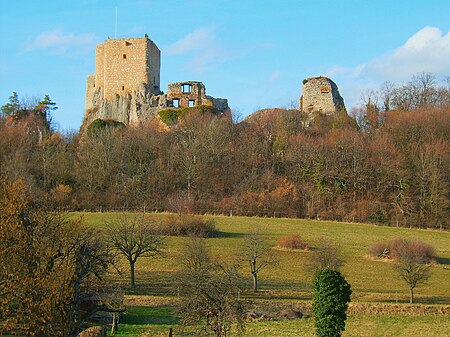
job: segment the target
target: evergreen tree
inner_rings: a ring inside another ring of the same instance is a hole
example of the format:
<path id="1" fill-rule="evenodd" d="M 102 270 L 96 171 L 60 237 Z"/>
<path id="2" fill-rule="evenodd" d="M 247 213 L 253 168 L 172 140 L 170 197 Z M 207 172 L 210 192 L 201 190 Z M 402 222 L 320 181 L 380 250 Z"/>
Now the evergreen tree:
<path id="1" fill-rule="evenodd" d="M 322 337 L 339 337 L 345 328 L 346 313 L 352 292 L 350 285 L 338 271 L 329 269 L 320 269 L 316 274 L 313 285 L 314 290 L 313 301 L 313 305 L 312 309 L 315 316 L 315 323 L 317 336 Z"/>
<path id="2" fill-rule="evenodd" d="M 45 95 L 43 99 L 40 101 L 38 103 L 35 109 L 40 112 L 43 117 L 47 118 L 47 114 L 51 111 L 58 109 L 58 107 L 56 107 L 56 103 L 52 101 L 49 95 Z"/>
<path id="3" fill-rule="evenodd" d="M 3 117 L 12 115 L 13 114 L 18 110 L 19 110 L 21 106 L 20 105 L 18 96 L 17 92 L 13 92 L 11 96 L 9 98 L 9 103 L 7 103 L 1 107 Z"/>

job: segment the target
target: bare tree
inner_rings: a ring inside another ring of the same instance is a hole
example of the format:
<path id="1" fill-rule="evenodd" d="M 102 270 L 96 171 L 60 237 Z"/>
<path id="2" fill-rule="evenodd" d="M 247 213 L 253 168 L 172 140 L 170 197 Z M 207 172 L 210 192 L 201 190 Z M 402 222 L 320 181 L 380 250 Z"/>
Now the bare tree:
<path id="1" fill-rule="evenodd" d="M 145 220 L 143 216 L 137 216 L 131 217 L 124 214 L 107 223 L 108 232 L 107 233 L 107 239 L 112 249 L 126 258 L 130 266 L 130 285 L 133 289 L 135 286 L 135 266 L 136 262 L 139 257 L 154 257 L 160 255 L 162 251 L 162 247 L 163 243 L 161 237 L 155 234 L 154 228 L 147 222 Z"/>
<path id="2" fill-rule="evenodd" d="M 244 326 L 244 312 L 243 303 L 238 298 L 241 287 L 241 277 L 237 271 L 236 266 L 230 266 L 213 260 L 204 239 L 196 238 L 191 238 L 189 242 L 184 246 L 181 256 L 181 261 L 182 269 L 179 276 L 179 286 L 181 298 L 179 305 L 179 312 L 182 318 L 183 325 L 202 323 L 203 331 L 211 330 L 216 337 L 225 337 L 235 323 L 238 330 L 242 330 Z"/>
<path id="3" fill-rule="evenodd" d="M 277 263 L 270 246 L 263 238 L 258 229 L 257 228 L 254 232 L 246 236 L 244 242 L 242 249 L 242 259 L 248 262 L 250 267 L 250 271 L 253 279 L 253 291 L 256 292 L 258 291 L 258 274 L 261 270 L 270 265 Z"/>
<path id="4" fill-rule="evenodd" d="M 177 191 L 177 192 L 169 196 L 168 195 L 167 201 L 169 210 L 173 212 L 178 214 L 180 217 L 184 214 L 187 214 L 192 212 L 193 207 L 194 203 L 193 199 L 191 195 L 189 195 L 188 191 Z"/>
<path id="5" fill-rule="evenodd" d="M 102 284 L 102 291 L 99 301 L 103 307 L 103 311 L 109 312 L 112 316 L 111 335 L 115 334 L 118 330 L 119 319 L 121 314 L 126 311 L 124 304 L 124 292 L 121 288 L 116 285 L 108 284 Z"/>
<path id="6" fill-rule="evenodd" d="M 430 265 L 426 264 L 422 256 L 416 252 L 413 248 L 413 246 L 405 245 L 404 248 L 399 251 L 399 256 L 394 268 L 401 279 L 403 279 L 407 284 L 409 288 L 410 294 L 410 303 L 414 303 L 414 289 L 419 285 L 426 283 L 431 275 L 431 269 Z"/>
<path id="7" fill-rule="evenodd" d="M 340 254 L 339 247 L 335 245 L 331 242 L 327 240 L 321 240 L 321 245 L 317 249 L 313 251 L 313 255 L 312 260 L 314 268 L 318 270 L 323 269 L 328 269 L 338 271 L 340 267 L 344 264 L 344 261 L 340 258 Z"/>

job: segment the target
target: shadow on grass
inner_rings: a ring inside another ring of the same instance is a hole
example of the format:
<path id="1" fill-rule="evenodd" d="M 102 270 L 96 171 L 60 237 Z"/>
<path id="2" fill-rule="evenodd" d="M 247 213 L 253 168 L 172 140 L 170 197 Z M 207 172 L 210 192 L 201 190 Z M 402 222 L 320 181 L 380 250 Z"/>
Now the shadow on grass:
<path id="1" fill-rule="evenodd" d="M 235 233 L 225 232 L 217 231 L 214 237 L 217 238 L 237 238 L 244 237 L 244 234 L 242 233 Z"/>
<path id="2" fill-rule="evenodd" d="M 140 325 L 170 325 L 177 324 L 179 320 L 174 314 L 172 307 L 164 306 L 158 307 L 129 307 L 123 317 L 121 324 Z"/>
<path id="3" fill-rule="evenodd" d="M 437 257 L 436 260 L 439 264 L 445 265 L 449 265 L 450 263 L 450 258 Z"/>

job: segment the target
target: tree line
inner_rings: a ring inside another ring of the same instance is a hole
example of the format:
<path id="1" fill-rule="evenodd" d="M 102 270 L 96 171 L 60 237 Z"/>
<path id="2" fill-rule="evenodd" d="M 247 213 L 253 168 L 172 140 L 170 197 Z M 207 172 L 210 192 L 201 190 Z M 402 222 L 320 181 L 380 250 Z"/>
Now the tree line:
<path id="1" fill-rule="evenodd" d="M 385 84 L 380 90 L 368 92 L 363 107 L 333 116 L 317 115 L 313 118 L 294 109 L 267 109 L 259 111 L 239 122 L 231 115 L 208 114 L 207 109 L 192 108 L 168 126 L 156 121 L 130 126 L 100 120 L 90 127 L 84 126 L 79 134 L 55 132 L 48 121 L 54 102 L 47 96 L 35 106 L 24 108 L 16 94 L 2 107 L 3 115 L 0 121 L 0 173 L 12 180 L 23 178 L 36 195 L 45 197 L 51 207 L 72 210 L 169 210 L 177 212 L 181 209 L 189 212 L 313 218 L 380 223 L 388 225 L 448 228 L 449 134 L 450 95 L 448 88 L 437 86 L 431 74 L 420 74 L 403 86 Z"/>

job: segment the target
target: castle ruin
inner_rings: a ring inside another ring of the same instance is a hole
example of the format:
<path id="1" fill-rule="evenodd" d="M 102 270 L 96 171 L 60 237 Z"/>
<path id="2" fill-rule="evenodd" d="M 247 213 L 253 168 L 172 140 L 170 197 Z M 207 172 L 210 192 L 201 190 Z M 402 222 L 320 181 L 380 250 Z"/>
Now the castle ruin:
<path id="1" fill-rule="evenodd" d="M 214 107 L 220 111 L 224 111 L 228 108 L 228 104 L 226 99 L 218 98 L 211 97 L 206 95 L 206 90 L 204 85 L 202 82 L 194 81 L 189 81 L 187 82 L 180 82 L 172 83 L 168 85 L 168 91 L 167 95 L 168 99 L 172 102 L 172 107 L 192 107 L 200 105 L 210 106 Z"/>
<path id="2" fill-rule="evenodd" d="M 194 81 L 170 83 L 167 95 L 160 90 L 160 64 L 161 54 L 159 49 L 154 42 L 146 36 L 142 38 L 131 38 L 109 39 L 96 47 L 95 73 L 87 76 L 85 115 L 83 125 L 88 125 L 97 119 L 111 119 L 127 124 L 158 118 L 158 112 L 163 109 L 204 105 L 215 107 L 219 112 L 225 112 L 228 108 L 227 100 L 215 98 L 206 95 L 204 83 Z"/>
<path id="3" fill-rule="evenodd" d="M 313 77 L 303 80 L 302 89 L 302 94 L 299 100 L 298 110 L 313 116 L 316 113 L 322 113 L 328 115 L 334 115 L 342 111 L 345 111 L 344 101 L 339 92 L 337 85 L 329 78 L 320 76 L 321 77 Z"/>

